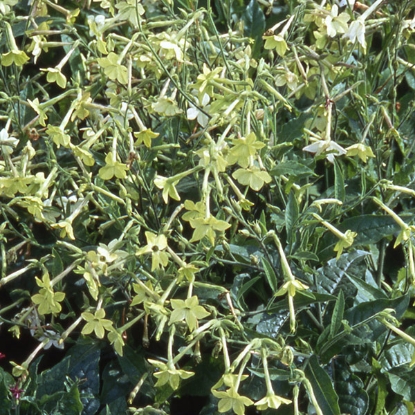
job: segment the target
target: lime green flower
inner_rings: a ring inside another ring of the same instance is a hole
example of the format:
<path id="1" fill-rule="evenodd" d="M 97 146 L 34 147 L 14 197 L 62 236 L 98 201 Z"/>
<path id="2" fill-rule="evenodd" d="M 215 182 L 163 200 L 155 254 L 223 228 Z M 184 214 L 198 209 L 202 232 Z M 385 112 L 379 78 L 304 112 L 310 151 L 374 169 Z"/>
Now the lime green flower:
<path id="1" fill-rule="evenodd" d="M 218 409 L 220 413 L 224 413 L 228 411 L 232 410 L 238 415 L 245 415 L 245 406 L 253 405 L 253 401 L 245 396 L 241 396 L 234 388 L 231 388 L 226 391 L 212 391 L 212 394 L 216 397 L 220 399 L 218 405 Z"/>
<path id="2" fill-rule="evenodd" d="M 167 239 L 165 235 L 161 234 L 157 235 L 147 230 L 145 233 L 147 241 L 147 245 L 137 250 L 137 255 L 142 255 L 150 253 L 152 256 L 152 262 L 151 271 L 155 271 L 153 270 L 164 267 L 169 263 L 168 254 L 164 251 L 167 247 Z"/>
<path id="3" fill-rule="evenodd" d="M 126 176 L 126 172 L 128 169 L 127 165 L 116 161 L 116 157 L 114 157 L 112 152 L 109 152 L 105 159 L 106 165 L 99 170 L 99 177 L 104 180 L 111 180 L 114 176 L 120 179 L 124 179 Z"/>
<path id="4" fill-rule="evenodd" d="M 32 295 L 32 302 L 38 305 L 38 311 L 40 315 L 49 314 L 57 314 L 63 309 L 59 303 L 63 301 L 65 297 L 65 292 L 54 292 L 50 280 L 49 275 L 46 271 L 41 280 L 36 277 L 36 282 L 39 287 L 41 287 L 38 294 Z"/>
<path id="5" fill-rule="evenodd" d="M 198 320 L 208 316 L 210 313 L 206 311 L 203 307 L 199 305 L 198 296 L 194 296 L 185 300 L 172 299 L 171 304 L 173 311 L 171 314 L 169 324 L 185 320 L 191 332 L 197 327 Z"/>
<path id="6" fill-rule="evenodd" d="M 236 139 L 232 139 L 232 143 L 233 145 L 229 152 L 227 160 L 230 165 L 237 163 L 243 168 L 249 167 L 250 162 L 250 158 L 255 155 L 256 155 L 257 151 L 265 147 L 265 144 L 257 140 L 255 133 L 251 133 L 244 137 L 240 137 Z"/>
<path id="7" fill-rule="evenodd" d="M 347 155 L 348 156 L 353 156 L 357 155 L 364 163 L 366 163 L 368 157 L 375 157 L 371 148 L 371 147 L 365 145 L 361 143 L 360 143 L 352 145 L 347 148 L 346 147 Z"/>
<path id="8" fill-rule="evenodd" d="M 343 249 L 347 248 L 353 245 L 354 239 L 357 235 L 357 233 L 350 230 L 347 230 L 339 240 L 335 246 L 333 251 L 337 252 L 337 259 L 342 255 Z"/>
<path id="9" fill-rule="evenodd" d="M 190 219 L 190 224 L 194 229 L 194 231 L 190 242 L 195 242 L 201 240 L 206 236 L 213 246 L 215 240 L 217 231 L 222 232 L 229 228 L 231 225 L 223 220 L 219 220 L 212 216 L 207 217 L 209 218 L 200 218 Z"/>
<path id="10" fill-rule="evenodd" d="M 152 359 L 148 359 L 149 363 L 156 367 L 159 371 L 155 372 L 154 376 L 158 379 L 155 385 L 156 387 L 160 387 L 166 384 L 169 384 L 173 390 L 177 390 L 180 384 L 180 379 L 187 379 L 193 376 L 195 373 L 183 370 L 179 370 L 174 367 L 174 365 L 169 365 L 165 363 Z"/>
<path id="11" fill-rule="evenodd" d="M 257 402 L 255 404 L 260 411 L 263 411 L 269 408 L 272 409 L 278 409 L 281 405 L 282 404 L 290 404 L 292 401 L 288 399 L 283 398 L 274 394 L 267 394 L 266 396 Z"/>
<path id="12" fill-rule="evenodd" d="M 82 334 L 86 335 L 91 333 L 94 331 L 97 337 L 101 339 L 104 338 L 105 330 L 109 331 L 113 331 L 113 323 L 111 320 L 105 319 L 105 310 L 101 308 L 93 314 L 89 312 L 83 312 L 81 315 L 82 317 L 87 323 L 82 330 Z"/>
<path id="13" fill-rule="evenodd" d="M 235 171 L 231 176 L 236 179 L 240 184 L 247 186 L 256 191 L 258 191 L 263 187 L 265 183 L 269 183 L 272 181 L 272 177 L 266 171 L 262 170 L 257 166 L 252 166 L 248 168 L 242 168 Z"/>

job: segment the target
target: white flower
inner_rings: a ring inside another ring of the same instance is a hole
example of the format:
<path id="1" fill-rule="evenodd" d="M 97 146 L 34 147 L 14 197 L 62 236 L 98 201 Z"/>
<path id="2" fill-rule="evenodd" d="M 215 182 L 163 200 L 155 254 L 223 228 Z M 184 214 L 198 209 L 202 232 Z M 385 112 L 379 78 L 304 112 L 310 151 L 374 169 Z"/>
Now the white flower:
<path id="1" fill-rule="evenodd" d="M 50 340 L 45 344 L 44 349 L 46 350 L 53 346 L 57 348 L 62 349 L 64 348 L 64 344 L 59 344 L 60 336 L 60 335 L 55 332 L 51 330 L 45 330 L 43 335 L 42 335 L 37 339 L 41 342 L 46 339 Z"/>
<path id="2" fill-rule="evenodd" d="M 105 16 L 103 15 L 99 15 L 95 16 L 89 15 L 87 19 L 88 20 L 88 24 L 90 27 L 90 31 L 89 33 L 91 37 L 95 35 L 96 37 L 100 37 L 102 34 L 103 28 L 105 24 Z"/>
<path id="3" fill-rule="evenodd" d="M 336 1 L 339 6 L 339 7 L 343 7 L 348 5 L 353 9 L 355 2 L 355 0 L 338 0 Z"/>
<path id="4" fill-rule="evenodd" d="M 19 140 L 13 137 L 10 137 L 6 129 L 4 127 L 0 132 L 0 139 L 1 151 L 6 154 L 10 154 L 9 155 L 13 153 L 13 148 L 16 147 L 19 142 Z"/>
<path id="5" fill-rule="evenodd" d="M 357 40 L 365 50 L 366 49 L 365 30 L 365 26 L 364 19 L 360 17 L 359 17 L 351 23 L 348 30 L 343 36 L 349 38 L 353 43 Z"/>
<path id="6" fill-rule="evenodd" d="M 17 4 L 17 0 L 2 0 L 4 1 L 0 1 L 0 13 L 4 15 L 10 12 L 11 8 L 12 7 Z"/>
<path id="7" fill-rule="evenodd" d="M 193 104 L 189 103 L 190 107 L 187 111 L 187 117 L 189 120 L 193 120 L 197 119 L 197 121 L 202 127 L 206 127 L 209 121 L 209 120 L 208 116 L 203 113 L 200 109 L 196 108 Z M 210 101 L 210 99 L 209 95 L 205 93 L 203 96 L 202 100 L 200 103 L 200 107 L 206 112 L 208 112 L 210 105 L 208 105 Z"/>
<path id="8" fill-rule="evenodd" d="M 343 155 L 347 153 L 345 149 L 333 141 L 329 139 L 330 140 L 320 140 L 313 143 L 303 148 L 303 150 L 311 153 L 315 153 L 315 156 L 318 156 L 323 153 L 326 153 L 326 157 L 329 162 L 334 163 L 335 156 L 339 156 Z"/>

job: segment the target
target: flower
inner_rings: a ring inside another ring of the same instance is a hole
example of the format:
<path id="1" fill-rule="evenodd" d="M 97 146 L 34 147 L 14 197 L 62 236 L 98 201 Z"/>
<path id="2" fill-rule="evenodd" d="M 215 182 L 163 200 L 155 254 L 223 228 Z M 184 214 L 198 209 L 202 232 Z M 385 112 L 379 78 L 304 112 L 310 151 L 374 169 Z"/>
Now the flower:
<path id="1" fill-rule="evenodd" d="M 223 413 L 232 410 L 238 415 L 245 415 L 245 406 L 249 406 L 253 404 L 252 400 L 244 396 L 241 396 L 234 387 L 232 387 L 226 391 L 217 391 L 213 390 L 212 393 L 215 397 L 220 398 L 218 405 L 218 409 L 220 413 Z"/>
<path id="2" fill-rule="evenodd" d="M 20 399 L 21 394 L 25 391 L 24 390 L 19 388 L 19 386 L 17 382 L 14 386 L 9 387 L 9 389 L 12 394 L 13 398 L 17 400 Z"/>
<path id="3" fill-rule="evenodd" d="M 365 25 L 364 21 L 365 20 L 360 17 L 359 17 L 350 24 L 349 28 L 345 34 L 344 33 L 343 38 L 349 38 L 352 43 L 353 41 L 353 43 L 357 40 L 365 50 L 366 49 L 365 30 Z"/>
<path id="4" fill-rule="evenodd" d="M 0 359 L 2 359 L 6 357 L 6 355 L 0 352 Z"/>
<path id="5" fill-rule="evenodd" d="M 330 139 L 328 140 L 320 140 L 313 143 L 303 148 L 303 150 L 311 153 L 315 153 L 315 156 L 318 156 L 323 153 L 327 153 L 326 157 L 329 162 L 334 163 L 334 157 L 343 155 L 347 153 L 345 149 Z"/>
<path id="6" fill-rule="evenodd" d="M 268 394 L 263 398 L 254 404 L 256 405 L 258 409 L 262 411 L 268 409 L 268 408 L 277 409 L 279 408 L 281 404 L 290 404 L 292 401 L 288 399 L 283 398 L 274 394 Z"/>
<path id="7" fill-rule="evenodd" d="M 19 142 L 19 140 L 15 138 L 10 136 L 5 128 L 3 128 L 0 132 L 0 143 L 2 152 L 9 155 L 13 153 L 13 148 L 16 147 Z"/>
<path id="8" fill-rule="evenodd" d="M 357 235 L 357 233 L 350 230 L 348 230 L 344 233 L 344 237 L 340 239 L 337 243 L 334 248 L 334 251 L 338 253 L 336 258 L 339 259 L 343 251 L 343 249 L 348 248 L 353 245 L 354 240 Z"/>
<path id="9" fill-rule="evenodd" d="M 158 379 L 155 385 L 156 387 L 160 387 L 168 383 L 173 390 L 177 390 L 180 384 L 180 379 L 187 379 L 193 376 L 195 373 L 183 370 L 179 370 L 174 367 L 174 365 L 170 365 L 153 359 L 148 359 L 148 362 L 160 371 L 155 372 L 154 376 Z"/>
<path id="10" fill-rule="evenodd" d="M 48 342 L 44 345 L 44 349 L 46 350 L 53 346 L 57 348 L 61 349 L 65 348 L 63 343 L 59 344 L 60 336 L 59 334 L 51 330 L 45 330 L 43 335 L 42 335 L 37 339 L 41 342 L 46 339 L 48 339 Z"/>
<path id="11" fill-rule="evenodd" d="M 171 300 L 171 304 L 173 311 L 171 314 L 169 324 L 185 320 L 191 332 L 197 327 L 198 320 L 208 316 L 210 313 L 206 311 L 203 307 L 199 305 L 198 297 L 196 295 L 185 300 L 173 299 Z"/>
<path id="12" fill-rule="evenodd" d="M 196 119 L 199 124 L 203 127 L 206 127 L 209 121 L 209 119 L 207 115 L 200 110 L 203 109 L 206 113 L 210 109 L 210 105 L 208 105 L 210 101 L 210 96 L 206 93 L 204 93 L 199 108 L 195 107 L 192 103 L 189 103 L 190 108 L 187 109 L 187 118 L 190 120 L 194 120 Z"/>
<path id="13" fill-rule="evenodd" d="M 357 155 L 364 163 L 366 163 L 368 157 L 375 157 L 371 148 L 371 147 L 365 145 L 361 143 L 360 143 L 352 145 L 347 148 L 346 148 L 348 157 L 349 156 L 353 156 Z"/>
<path id="14" fill-rule="evenodd" d="M 351 19 L 347 13 L 342 13 L 338 16 L 338 6 L 333 4 L 330 14 L 326 17 L 325 22 L 327 29 L 327 33 L 329 37 L 334 37 L 338 34 L 344 34 L 348 28 L 347 22 Z"/>
<path id="15" fill-rule="evenodd" d="M 151 272 L 161 267 L 165 267 L 168 263 L 168 254 L 162 251 L 167 248 L 167 239 L 165 235 L 161 234 L 157 235 L 147 230 L 145 233 L 147 241 L 147 245 L 139 249 L 136 254 L 139 255 L 150 253 L 152 254 L 152 261 Z"/>

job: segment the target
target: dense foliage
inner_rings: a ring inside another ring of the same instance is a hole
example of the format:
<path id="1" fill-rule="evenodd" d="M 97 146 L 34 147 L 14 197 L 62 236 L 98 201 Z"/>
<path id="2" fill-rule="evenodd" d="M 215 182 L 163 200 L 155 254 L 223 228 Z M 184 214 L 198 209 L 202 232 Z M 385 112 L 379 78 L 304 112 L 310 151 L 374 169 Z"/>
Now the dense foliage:
<path id="1" fill-rule="evenodd" d="M 0 414 L 233 414 L 413 414 L 415 397 L 415 381 L 411 368 L 415 362 L 415 331 L 412 327 L 415 277 L 414 244 L 415 117 L 413 113 L 415 82 L 414 1 L 210 0 L 94 0 L 90 2 L 1 0 L 0 5 L 0 211 Z"/>

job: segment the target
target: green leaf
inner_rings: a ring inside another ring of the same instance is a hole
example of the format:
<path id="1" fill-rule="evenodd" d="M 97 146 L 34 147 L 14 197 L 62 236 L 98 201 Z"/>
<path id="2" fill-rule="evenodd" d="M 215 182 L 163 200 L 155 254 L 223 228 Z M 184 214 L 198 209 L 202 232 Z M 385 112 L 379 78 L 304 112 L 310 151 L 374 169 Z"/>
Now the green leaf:
<path id="1" fill-rule="evenodd" d="M 304 372 L 312 387 L 317 401 L 324 415 L 340 415 L 341 413 L 338 402 L 339 398 L 334 389 L 329 376 L 321 367 L 318 362 L 317 357 L 313 354 L 310 358 Z"/>
<path id="2" fill-rule="evenodd" d="M 301 291 L 296 291 L 294 299 L 294 304 L 296 310 L 306 307 L 311 304 L 336 300 L 335 296 L 322 293 Z M 282 300 L 277 302 L 267 309 L 268 312 L 273 313 L 277 313 L 283 310 L 288 310 L 288 302 L 287 298 Z"/>
<path id="3" fill-rule="evenodd" d="M 400 395 L 402 395 L 405 400 L 411 402 L 415 401 L 415 381 L 413 369 L 409 371 L 396 371 L 399 373 L 395 374 L 390 372 L 389 371 L 388 376 L 391 383 L 391 387 L 394 392 Z"/>
<path id="4" fill-rule="evenodd" d="M 356 290 L 354 286 L 346 276 L 346 272 L 352 275 L 361 275 L 362 270 L 358 268 L 359 264 L 368 254 L 366 251 L 357 251 L 346 254 L 343 254 L 338 260 L 334 259 L 330 260 L 325 266 L 317 270 L 317 278 L 319 291 L 329 294 L 335 294 L 342 288 L 346 297 L 355 295 Z"/>
<path id="5" fill-rule="evenodd" d="M 332 315 L 330 327 L 330 338 L 333 338 L 339 331 L 342 327 L 342 323 L 345 306 L 345 304 L 344 295 L 342 290 L 340 290 L 334 309 Z"/>
<path id="6" fill-rule="evenodd" d="M 264 256 L 262 259 L 262 263 L 263 267 L 266 277 L 268 283 L 272 291 L 272 293 L 276 293 L 278 290 L 278 284 L 277 277 L 274 270 L 272 266 L 269 262 Z"/>
<path id="7" fill-rule="evenodd" d="M 354 284 L 358 291 L 358 297 L 364 298 L 364 301 L 368 301 L 380 299 L 388 297 L 382 290 L 377 287 L 375 282 L 372 280 L 374 284 L 372 285 L 368 283 L 360 277 L 355 276 L 345 273 L 348 279 Z"/>
<path id="8" fill-rule="evenodd" d="M 98 397 L 100 388 L 100 374 L 99 363 L 101 352 L 102 343 L 95 343 L 90 340 L 85 341 L 81 340 L 76 345 L 72 346 L 67 355 L 70 359 L 70 367 L 67 373 L 72 379 L 81 379 L 84 381 L 80 384 L 79 389 L 83 396 L 82 400 L 84 405 L 82 415 L 95 415 L 97 412 L 100 405 L 100 401 Z"/>
<path id="9" fill-rule="evenodd" d="M 291 175 L 299 177 L 302 176 L 312 176 L 316 174 L 310 168 L 303 164 L 299 162 L 293 161 L 288 162 L 283 162 L 278 164 L 269 171 L 270 175 L 272 176 Z"/>
<path id="10" fill-rule="evenodd" d="M 345 357 L 334 360 L 334 386 L 339 398 L 339 406 L 342 414 L 357 415 L 366 415 L 369 408 L 369 398 L 364 388 L 364 383 L 357 375 L 353 374 L 351 368 L 346 362 Z"/>
<path id="11" fill-rule="evenodd" d="M 343 173 L 339 162 L 335 160 L 334 162 L 335 182 L 334 188 L 335 190 L 335 198 L 343 202 L 345 201 L 345 186 Z"/>
<path id="12" fill-rule="evenodd" d="M 15 383 L 13 377 L 9 373 L 5 372 L 3 368 L 0 368 L 0 415 L 10 415 L 11 411 L 12 403 L 10 399 L 8 398 L 8 394 L 9 386 L 11 386 Z"/>
<path id="13" fill-rule="evenodd" d="M 409 293 L 408 295 L 401 296 L 394 299 L 382 299 L 361 303 L 345 312 L 345 317 L 351 326 L 353 326 L 369 320 L 378 313 L 388 308 L 395 310 L 394 317 L 399 320 L 403 315 L 408 307 L 410 299 Z M 379 323 L 377 329 L 370 332 L 370 336 L 373 342 L 382 332 L 386 330 L 384 326 Z"/>
<path id="14" fill-rule="evenodd" d="M 381 366 L 381 370 L 384 374 L 395 370 L 395 375 L 400 369 L 408 370 L 411 362 L 414 351 L 414 346 L 407 343 L 400 342 L 400 343 L 394 345 L 387 350 L 386 350 L 380 361 Z"/>
<path id="15" fill-rule="evenodd" d="M 63 390 L 64 384 L 66 377 L 69 372 L 70 362 L 70 357 L 66 356 L 63 360 L 50 369 L 44 371 L 39 375 L 38 380 L 38 386 L 36 390 L 36 398 L 39 399 L 43 396 L 52 395 L 58 392 Z"/>
<path id="16" fill-rule="evenodd" d="M 285 212 L 285 220 L 287 233 L 288 243 L 292 245 L 294 238 L 294 233 L 295 225 L 298 219 L 299 213 L 299 209 L 296 197 L 294 191 L 291 190 L 288 200 Z"/>
<path id="17" fill-rule="evenodd" d="M 244 35 L 253 39 L 254 39 L 253 57 L 255 57 L 259 51 L 262 45 L 262 36 L 265 30 L 265 17 L 263 12 L 256 0 L 251 0 L 246 8 L 244 12 L 241 16 L 241 18 L 244 23 Z"/>
<path id="18" fill-rule="evenodd" d="M 262 278 L 258 276 L 249 280 L 249 281 L 242 285 L 240 289 L 237 292 L 237 298 L 236 296 L 237 303 L 240 303 L 240 301 L 244 294 L 249 291 L 249 290 L 257 281 L 261 279 Z"/>
<path id="19" fill-rule="evenodd" d="M 400 231 L 399 225 L 390 216 L 384 215 L 363 215 L 357 217 L 349 218 L 343 221 L 338 228 L 341 231 L 348 229 L 357 233 L 354 244 L 358 245 L 366 245 L 375 244 L 385 237 L 391 236 Z M 413 219 L 412 215 L 409 217 L 401 217 L 406 223 Z"/>

